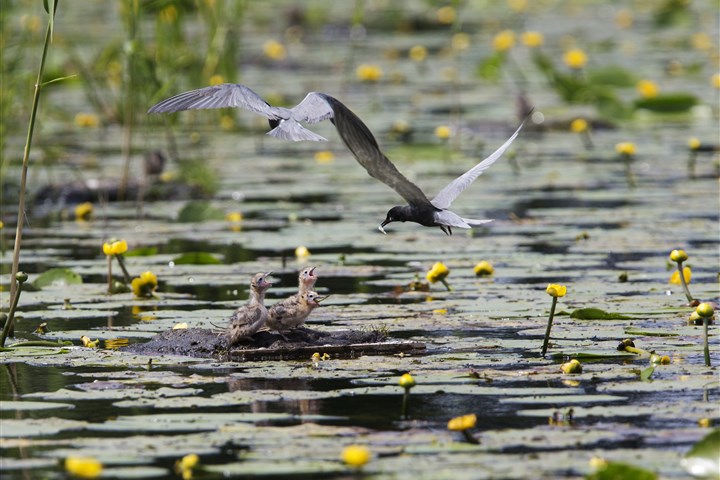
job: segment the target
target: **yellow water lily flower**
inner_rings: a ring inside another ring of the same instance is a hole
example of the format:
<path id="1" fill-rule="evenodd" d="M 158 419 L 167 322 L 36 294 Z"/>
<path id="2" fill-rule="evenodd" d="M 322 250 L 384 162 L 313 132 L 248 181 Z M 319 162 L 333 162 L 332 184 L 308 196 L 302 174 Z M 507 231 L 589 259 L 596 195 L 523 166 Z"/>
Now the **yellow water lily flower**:
<path id="1" fill-rule="evenodd" d="M 615 145 L 615 149 L 618 154 L 629 156 L 634 156 L 636 153 L 636 145 L 631 142 L 620 142 Z"/>
<path id="2" fill-rule="evenodd" d="M 103 244 L 103 253 L 106 255 L 118 255 L 124 253 L 128 250 L 128 246 L 126 240 L 119 240 L 121 241 L 116 241 L 109 243 L 107 242 Z"/>
<path id="3" fill-rule="evenodd" d="M 100 124 L 99 118 L 97 115 L 90 113 L 83 113 L 81 112 L 76 114 L 74 121 L 75 125 L 79 127 L 88 128 L 95 128 Z"/>
<path id="4" fill-rule="evenodd" d="M 96 478 L 101 475 L 103 468 L 102 463 L 96 459 L 91 457 L 69 457 L 65 459 L 65 468 L 68 473 L 76 477 L 83 478 Z"/>
<path id="5" fill-rule="evenodd" d="M 470 46 L 470 36 L 466 33 L 460 32 L 453 35 L 451 39 L 451 48 L 456 51 L 462 51 L 468 49 Z"/>
<path id="6" fill-rule="evenodd" d="M 383 74 L 382 68 L 377 65 L 373 64 L 362 64 L 357 67 L 356 72 L 356 77 L 361 81 L 370 83 L 379 81 L 382 78 Z"/>
<path id="7" fill-rule="evenodd" d="M 226 219 L 228 222 L 237 223 L 241 222 L 243 220 L 243 216 L 241 212 L 230 212 L 226 215 Z"/>
<path id="8" fill-rule="evenodd" d="M 637 82 L 636 89 L 640 95 L 644 98 L 652 98 L 657 97 L 660 91 L 658 86 L 654 81 L 644 79 Z"/>
<path id="9" fill-rule="evenodd" d="M 399 385 L 407 390 L 408 389 L 413 388 L 416 384 L 414 377 L 408 373 L 404 373 L 401 377 L 399 381 Z"/>
<path id="10" fill-rule="evenodd" d="M 408 53 L 410 59 L 416 62 L 420 62 L 424 61 L 427 57 L 428 51 L 427 53 L 427 48 L 421 45 L 416 45 L 411 47 Z"/>
<path id="11" fill-rule="evenodd" d="M 448 421 L 447 428 L 452 431 L 462 431 L 470 429 L 475 427 L 477 422 L 477 418 L 476 414 L 468 414 L 461 416 L 455 417 Z"/>
<path id="12" fill-rule="evenodd" d="M 306 258 L 310 256 L 311 254 L 307 247 L 303 246 L 299 246 L 295 249 L 295 253 L 294 251 L 296 257 L 301 260 Z"/>
<path id="13" fill-rule="evenodd" d="M 210 77 L 208 84 L 209 83 L 211 86 L 218 85 L 225 83 L 225 80 L 223 76 L 219 74 L 215 74 Z"/>
<path id="14" fill-rule="evenodd" d="M 341 454 L 341 458 L 346 465 L 358 468 L 363 466 L 368 463 L 371 457 L 371 452 L 367 447 L 359 445 L 351 445 L 344 448 Z"/>
<path id="15" fill-rule="evenodd" d="M 684 250 L 680 249 L 676 249 L 671 251 L 670 256 L 670 260 L 677 263 L 683 262 L 687 260 L 689 258 L 687 254 Z"/>
<path id="16" fill-rule="evenodd" d="M 564 53 L 563 58 L 564 63 L 569 67 L 573 69 L 582 69 L 587 63 L 588 59 L 586 53 L 582 50 L 578 48 L 574 48 L 569 50 Z"/>
<path id="17" fill-rule="evenodd" d="M 140 276 L 133 279 L 131 285 L 133 292 L 137 297 L 149 297 L 154 295 L 154 292 L 158 285 L 158 283 L 156 275 L 150 271 L 145 271 Z"/>
<path id="18" fill-rule="evenodd" d="M 720 89 L 720 73 L 715 73 L 711 78 L 711 83 L 715 89 Z"/>
<path id="19" fill-rule="evenodd" d="M 314 157 L 316 162 L 320 164 L 327 164 L 331 163 L 335 160 L 335 156 L 333 152 L 329 150 L 323 150 L 315 153 Z"/>
<path id="20" fill-rule="evenodd" d="M 84 335 L 80 338 L 82 342 L 84 347 L 93 348 L 97 348 L 99 344 L 99 339 L 97 339 L 93 341 L 88 337 Z"/>
<path id="21" fill-rule="evenodd" d="M 287 54 L 285 46 L 281 43 L 277 41 L 273 40 L 268 40 L 263 46 L 263 51 L 266 56 L 271 59 L 277 61 L 285 59 Z"/>
<path id="22" fill-rule="evenodd" d="M 563 285 L 555 284 L 549 284 L 546 289 L 546 293 L 551 296 L 556 298 L 565 296 L 567 291 L 567 287 Z"/>
<path id="23" fill-rule="evenodd" d="M 589 126 L 587 121 L 585 119 L 581 118 L 577 118 L 572 121 L 570 125 L 570 130 L 575 133 L 582 133 L 587 131 Z"/>
<path id="24" fill-rule="evenodd" d="M 439 281 L 443 281 L 448 275 L 450 271 L 446 265 L 441 262 L 436 262 L 432 267 L 426 274 L 426 279 L 432 283 L 435 283 Z"/>
<path id="25" fill-rule="evenodd" d="M 515 38 L 515 33 L 511 30 L 504 30 L 496 34 L 492 41 L 492 45 L 494 50 L 498 52 L 503 52 L 508 50 L 515 46 L 516 41 Z"/>
<path id="26" fill-rule="evenodd" d="M 451 137 L 452 133 L 451 128 L 445 125 L 441 125 L 435 128 L 435 136 L 443 140 L 445 140 Z"/>
<path id="27" fill-rule="evenodd" d="M 178 12 L 177 8 L 173 5 L 168 5 L 160 10 L 158 13 L 158 17 L 161 22 L 167 24 L 171 24 L 175 23 L 178 17 Z"/>
<path id="28" fill-rule="evenodd" d="M 88 220 L 92 216 L 93 210 L 93 204 L 90 202 L 83 202 L 85 203 L 78 204 L 75 208 L 74 212 L 76 220 Z"/>
<path id="29" fill-rule="evenodd" d="M 692 151 L 699 149 L 701 145 L 701 140 L 696 137 L 691 137 L 688 141 L 688 146 Z"/>
<path id="30" fill-rule="evenodd" d="M 541 46 L 544 42 L 544 36 L 541 32 L 533 31 L 526 31 L 521 36 L 521 40 L 524 45 L 530 48 L 536 48 Z"/>
<path id="31" fill-rule="evenodd" d="M 490 262 L 483 260 L 476 264 L 473 270 L 476 276 L 491 276 L 494 272 L 494 267 Z"/>
<path id="32" fill-rule="evenodd" d="M 457 16 L 456 10 L 451 6 L 445 6 L 438 9 L 436 15 L 437 13 L 437 19 L 439 23 L 444 24 L 452 24 L 455 20 Z"/>
<path id="33" fill-rule="evenodd" d="M 675 270 L 677 271 L 673 272 L 668 282 L 671 284 L 681 285 L 682 284 L 679 271 Z M 692 275 L 691 268 L 689 267 L 683 267 L 683 276 L 687 285 L 690 283 Z"/>
<path id="34" fill-rule="evenodd" d="M 696 311 L 700 317 L 712 317 L 714 314 L 714 309 L 712 304 L 708 302 L 704 302 L 700 304 L 696 307 Z"/>
<path id="35" fill-rule="evenodd" d="M 562 364 L 561 367 L 562 372 L 566 374 L 571 374 L 582 373 L 582 366 L 580 362 L 576 359 L 571 359 L 570 361 Z"/>

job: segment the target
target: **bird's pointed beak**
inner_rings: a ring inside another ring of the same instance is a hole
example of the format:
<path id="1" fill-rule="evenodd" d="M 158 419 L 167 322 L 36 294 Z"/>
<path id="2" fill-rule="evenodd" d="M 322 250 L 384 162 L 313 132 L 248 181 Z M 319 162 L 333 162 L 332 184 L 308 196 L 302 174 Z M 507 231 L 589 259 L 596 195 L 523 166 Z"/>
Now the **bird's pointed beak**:
<path id="1" fill-rule="evenodd" d="M 384 224 L 380 224 L 378 227 L 378 230 L 384 234 L 387 235 L 387 233 L 384 229 Z"/>
<path id="2" fill-rule="evenodd" d="M 319 304 L 320 304 L 321 301 L 323 301 L 329 297 L 331 295 L 325 295 L 327 296 L 320 297 L 316 297 L 315 302 Z"/>
<path id="3" fill-rule="evenodd" d="M 267 277 L 268 277 L 274 272 L 267 272 L 266 274 L 265 272 L 263 279 L 264 277 L 265 282 L 268 286 L 272 286 L 273 285 L 272 283 L 267 281 Z"/>
<path id="4" fill-rule="evenodd" d="M 311 276 L 313 276 L 315 271 L 317 267 L 313 266 L 310 271 L 311 272 L 309 272 Z"/>

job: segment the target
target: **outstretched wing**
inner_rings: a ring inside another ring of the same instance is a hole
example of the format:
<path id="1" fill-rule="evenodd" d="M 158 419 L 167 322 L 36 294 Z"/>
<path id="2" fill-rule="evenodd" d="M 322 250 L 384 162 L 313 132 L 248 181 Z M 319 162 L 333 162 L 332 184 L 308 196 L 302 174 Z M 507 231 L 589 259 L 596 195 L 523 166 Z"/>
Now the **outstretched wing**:
<path id="1" fill-rule="evenodd" d="M 437 208 L 442 209 L 447 209 L 463 190 L 467 188 L 472 182 L 501 157 L 518 135 L 524 124 L 527 118 L 521 124 L 509 139 L 492 154 L 442 189 L 435 198 L 433 198 L 431 203 Z"/>
<path id="2" fill-rule="evenodd" d="M 331 106 L 328 102 L 327 98 L 332 98 L 324 94 L 316 92 L 309 92 L 306 96 L 300 103 L 291 109 L 292 118 L 297 121 L 303 121 L 309 123 L 318 123 L 322 121 L 333 117 L 334 112 Z"/>
<path id="3" fill-rule="evenodd" d="M 287 109 L 271 106 L 253 91 L 244 85 L 236 84 L 219 84 L 178 94 L 160 102 L 149 109 L 147 113 L 175 112 L 184 110 L 226 108 L 233 107 L 242 108 L 252 111 L 269 119 L 289 118 Z"/>
<path id="4" fill-rule="evenodd" d="M 328 95 L 316 93 L 324 98 L 333 110 L 333 116 L 332 120 L 340 137 L 361 166 L 365 168 L 370 176 L 379 180 L 393 189 L 411 205 L 430 205 L 430 201 L 420 189 L 399 172 L 392 162 L 382 153 L 373 135 L 365 124 L 357 116 L 338 100 Z"/>

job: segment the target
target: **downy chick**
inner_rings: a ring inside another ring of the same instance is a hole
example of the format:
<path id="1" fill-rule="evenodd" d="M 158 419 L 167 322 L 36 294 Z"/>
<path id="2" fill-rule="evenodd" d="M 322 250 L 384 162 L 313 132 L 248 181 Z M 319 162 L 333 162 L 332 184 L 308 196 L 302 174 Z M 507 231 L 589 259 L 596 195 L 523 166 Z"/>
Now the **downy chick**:
<path id="1" fill-rule="evenodd" d="M 267 325 L 271 330 L 275 330 L 287 341 L 283 332 L 296 328 L 302 325 L 313 310 L 321 304 L 319 303 L 327 297 L 321 296 L 316 292 L 312 291 L 308 291 L 304 293 L 295 295 L 278 304 L 274 305 L 268 318 Z"/>
<path id="2" fill-rule="evenodd" d="M 269 273 L 258 273 L 252 279 L 250 285 L 250 297 L 248 303 L 237 310 L 230 319 L 230 325 L 228 331 L 230 345 L 235 345 L 239 340 L 248 338 L 255 334 L 258 330 L 264 326 L 268 318 L 268 311 L 264 304 L 264 298 L 266 290 L 273 284 L 267 282 L 266 277 L 271 274 Z"/>

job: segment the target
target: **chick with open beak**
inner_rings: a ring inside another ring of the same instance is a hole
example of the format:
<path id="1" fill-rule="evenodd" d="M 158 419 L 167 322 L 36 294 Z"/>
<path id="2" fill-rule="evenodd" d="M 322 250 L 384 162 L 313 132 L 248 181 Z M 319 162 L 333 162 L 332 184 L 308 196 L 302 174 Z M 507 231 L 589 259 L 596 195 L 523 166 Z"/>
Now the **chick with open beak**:
<path id="1" fill-rule="evenodd" d="M 266 273 L 259 273 L 252 277 L 250 285 L 250 297 L 247 304 L 237 309 L 230 319 L 230 325 L 227 331 L 229 342 L 231 346 L 237 344 L 240 340 L 250 338 L 262 328 L 266 323 L 268 319 L 268 311 L 264 304 L 265 291 L 273 285 L 267 281 L 267 278 L 272 272 Z"/>
<path id="2" fill-rule="evenodd" d="M 268 328 L 277 331 L 286 341 L 288 340 L 284 333 L 289 330 L 297 328 L 303 325 L 312 311 L 317 307 L 320 306 L 320 302 L 327 298 L 327 296 L 320 296 L 316 291 L 308 291 L 304 293 L 295 295 L 273 306 L 270 311 L 267 322 Z"/>

